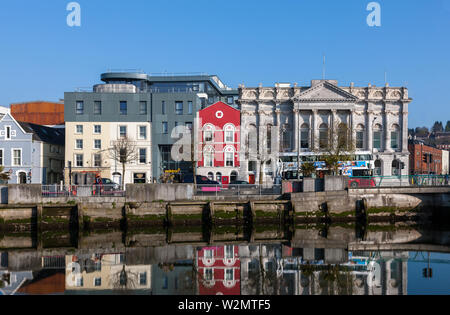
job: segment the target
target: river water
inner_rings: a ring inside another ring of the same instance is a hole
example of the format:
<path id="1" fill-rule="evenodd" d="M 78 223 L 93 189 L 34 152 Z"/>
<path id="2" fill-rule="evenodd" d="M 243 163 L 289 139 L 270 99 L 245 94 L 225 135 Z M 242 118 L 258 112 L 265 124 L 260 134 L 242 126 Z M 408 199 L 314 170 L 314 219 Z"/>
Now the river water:
<path id="1" fill-rule="evenodd" d="M 398 231 L 374 232 L 362 240 L 348 240 L 347 235 L 355 231 L 334 229 L 328 232 L 326 237 L 314 230 L 299 231 L 291 240 L 265 240 L 249 242 L 237 241 L 211 244 L 201 243 L 158 244 L 154 246 L 124 246 L 119 244 L 92 246 L 80 248 L 0 250 L 0 295 L 6 295 L 80 295 L 91 294 L 176 295 L 406 295 L 428 294 L 433 295 L 450 293 L 450 252 L 448 233 L 444 231 L 429 231 L 405 229 Z M 140 238 L 154 239 L 155 235 L 140 234 Z M 100 234 L 93 237 L 101 238 Z"/>

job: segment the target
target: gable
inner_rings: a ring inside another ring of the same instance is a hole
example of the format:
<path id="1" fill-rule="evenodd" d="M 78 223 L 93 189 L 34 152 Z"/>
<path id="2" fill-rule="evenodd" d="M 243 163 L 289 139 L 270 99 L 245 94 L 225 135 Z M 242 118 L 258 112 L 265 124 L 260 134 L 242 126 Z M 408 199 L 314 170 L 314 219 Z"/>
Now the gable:
<path id="1" fill-rule="evenodd" d="M 356 102 L 357 98 L 353 95 L 343 90 L 337 86 L 325 81 L 321 83 L 314 86 L 309 89 L 298 94 L 294 96 L 294 101 L 301 102 L 317 102 L 321 101 L 330 102 Z"/>
<path id="2" fill-rule="evenodd" d="M 31 139 L 31 134 L 27 133 L 13 117 L 8 113 L 1 118 L 0 123 L 0 140 L 4 140 L 6 135 L 6 126 L 11 126 L 11 140 L 18 139 Z"/>

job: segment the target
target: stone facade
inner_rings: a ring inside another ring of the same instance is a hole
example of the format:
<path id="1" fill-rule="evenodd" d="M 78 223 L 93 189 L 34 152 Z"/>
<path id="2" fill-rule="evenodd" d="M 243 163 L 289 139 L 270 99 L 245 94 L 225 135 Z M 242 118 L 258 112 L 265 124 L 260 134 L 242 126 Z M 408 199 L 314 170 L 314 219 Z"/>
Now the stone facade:
<path id="1" fill-rule="evenodd" d="M 358 144 L 355 154 L 371 155 L 373 164 L 371 166 L 376 176 L 409 175 L 408 128 L 408 107 L 411 100 L 408 95 L 408 89 L 403 87 L 377 87 L 369 85 L 368 87 L 356 87 L 352 84 L 348 87 L 339 87 L 336 80 L 313 80 L 308 88 L 287 84 L 277 84 L 273 87 L 248 88 L 240 85 L 240 96 L 238 102 L 241 106 L 242 152 L 240 176 L 247 180 L 249 175 L 256 175 L 256 182 L 260 181 L 260 170 L 263 170 L 263 183 L 270 183 L 281 175 L 282 169 L 287 167 L 280 161 L 280 157 L 291 156 L 298 158 L 317 155 L 321 129 L 330 130 L 342 124 L 349 126 L 353 143 Z"/>

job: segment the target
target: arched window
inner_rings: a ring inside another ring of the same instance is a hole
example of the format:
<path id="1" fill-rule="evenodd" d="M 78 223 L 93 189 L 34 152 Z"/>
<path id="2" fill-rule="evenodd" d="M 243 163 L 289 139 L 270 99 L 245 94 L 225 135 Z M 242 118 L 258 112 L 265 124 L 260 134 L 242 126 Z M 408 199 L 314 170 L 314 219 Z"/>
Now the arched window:
<path id="1" fill-rule="evenodd" d="M 347 124 L 345 123 L 341 123 L 338 128 L 338 148 L 346 150 L 349 148 L 349 129 Z"/>
<path id="2" fill-rule="evenodd" d="M 209 146 L 204 149 L 204 167 L 214 167 L 214 149 L 210 146 Z"/>
<path id="3" fill-rule="evenodd" d="M 236 171 L 232 171 L 230 177 L 230 181 L 233 182 L 237 181 L 238 177 L 238 173 Z"/>
<path id="4" fill-rule="evenodd" d="M 355 142 L 356 140 L 355 146 L 356 144 L 356 149 L 364 149 L 365 128 L 364 125 L 360 124 L 359 124 L 356 129 L 356 137 Z"/>
<path id="5" fill-rule="evenodd" d="M 222 183 L 222 173 L 218 172 L 216 174 L 216 181 L 220 183 Z"/>
<path id="6" fill-rule="evenodd" d="M 212 181 L 214 180 L 214 174 L 211 172 L 209 172 L 208 175 L 208 179 Z"/>
<path id="7" fill-rule="evenodd" d="M 391 129 L 391 148 L 395 150 L 399 150 L 400 146 L 400 128 L 398 125 L 394 124 Z"/>
<path id="8" fill-rule="evenodd" d="M 377 176 L 381 176 L 382 174 L 382 161 L 380 160 L 376 160 L 375 163 L 374 175 Z"/>
<path id="9" fill-rule="evenodd" d="M 325 124 L 320 125 L 319 130 L 319 145 L 320 149 L 325 149 L 328 147 L 329 137 L 329 132 L 328 125 L 324 123 Z"/>
<path id="10" fill-rule="evenodd" d="M 266 128 L 266 143 L 267 153 L 270 154 L 271 154 L 272 144 L 272 130 L 273 126 L 269 124 Z"/>
<path id="11" fill-rule="evenodd" d="M 301 127 L 301 149 L 309 149 L 310 147 L 310 129 L 308 124 L 303 124 Z"/>
<path id="12" fill-rule="evenodd" d="M 224 128 L 225 138 L 225 142 L 228 143 L 234 143 L 235 141 L 235 129 L 234 125 L 230 124 L 227 124 Z"/>
<path id="13" fill-rule="evenodd" d="M 204 138 L 204 142 L 212 142 L 214 139 L 214 130 L 215 130 L 213 125 L 209 124 L 208 124 L 203 127 Z"/>
<path id="14" fill-rule="evenodd" d="M 394 160 L 392 163 L 392 176 L 399 176 L 401 172 L 401 164 L 399 160 Z"/>
<path id="15" fill-rule="evenodd" d="M 373 148 L 376 149 L 381 150 L 382 148 L 382 135 L 383 129 L 381 125 L 380 124 L 376 124 L 374 127 L 373 134 Z"/>
<path id="16" fill-rule="evenodd" d="M 247 149 L 246 147 L 247 152 L 245 153 L 249 154 L 256 155 L 258 150 L 257 143 L 258 138 L 257 135 L 257 129 L 255 125 L 252 124 L 248 126 L 248 130 L 246 142 L 247 142 Z"/>
<path id="17" fill-rule="evenodd" d="M 287 152 L 291 150 L 291 126 L 288 124 L 283 124 L 281 132 L 281 152 Z"/>
<path id="18" fill-rule="evenodd" d="M 234 155 L 235 151 L 234 147 L 230 146 L 227 146 L 224 151 L 225 157 L 225 166 L 228 167 L 234 167 Z"/>
<path id="19" fill-rule="evenodd" d="M 18 183 L 21 184 L 27 184 L 27 174 L 25 172 L 21 172 L 17 175 L 19 175 L 18 178 Z"/>

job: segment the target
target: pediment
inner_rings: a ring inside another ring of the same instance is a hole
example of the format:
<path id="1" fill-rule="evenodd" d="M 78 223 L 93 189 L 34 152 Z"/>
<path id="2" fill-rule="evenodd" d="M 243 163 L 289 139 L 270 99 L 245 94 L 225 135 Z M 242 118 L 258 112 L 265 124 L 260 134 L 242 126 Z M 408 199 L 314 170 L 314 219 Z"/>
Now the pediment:
<path id="1" fill-rule="evenodd" d="M 329 102 L 353 102 L 357 101 L 357 97 L 345 91 L 337 86 L 325 81 L 314 86 L 307 90 L 295 95 L 293 100 L 299 102 L 318 102 L 322 101 Z"/>

